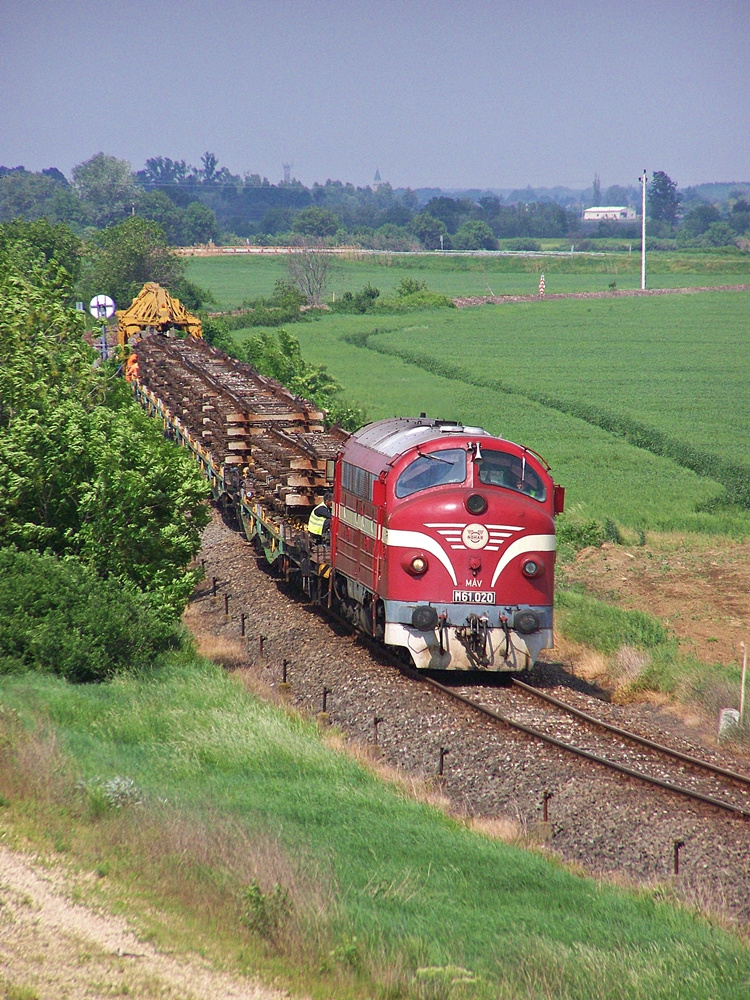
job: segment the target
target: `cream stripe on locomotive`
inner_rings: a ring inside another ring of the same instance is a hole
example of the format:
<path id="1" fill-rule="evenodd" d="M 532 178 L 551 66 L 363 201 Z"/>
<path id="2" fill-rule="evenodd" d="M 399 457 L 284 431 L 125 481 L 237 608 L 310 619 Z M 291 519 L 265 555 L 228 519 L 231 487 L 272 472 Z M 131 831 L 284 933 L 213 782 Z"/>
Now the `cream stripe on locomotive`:
<path id="1" fill-rule="evenodd" d="M 384 543 L 389 546 L 406 547 L 421 547 L 435 555 L 444 566 L 450 575 L 453 582 L 457 587 L 456 572 L 447 554 L 435 539 L 421 532 L 386 529 L 383 535 Z M 508 563 L 517 556 L 526 552 L 555 550 L 555 534 L 550 534 L 525 536 L 513 542 L 503 554 L 499 560 L 492 579 L 491 586 L 495 585 L 499 576 Z"/>
<path id="2" fill-rule="evenodd" d="M 517 555 L 533 551 L 554 551 L 556 547 L 554 534 L 527 535 L 512 543 L 500 557 L 490 585 L 494 586 L 498 578 L 505 567 Z"/>
<path id="3" fill-rule="evenodd" d="M 379 528 L 375 521 L 362 515 L 351 509 L 339 504 L 336 512 L 339 520 L 347 525 L 360 531 L 364 534 L 374 539 L 379 538 Z"/>
<path id="4" fill-rule="evenodd" d="M 457 577 L 451 561 L 437 540 L 421 532 L 395 529 L 385 529 L 383 533 L 384 543 L 389 546 L 422 548 L 430 552 L 437 557 L 451 576 L 454 586 L 457 586 Z"/>

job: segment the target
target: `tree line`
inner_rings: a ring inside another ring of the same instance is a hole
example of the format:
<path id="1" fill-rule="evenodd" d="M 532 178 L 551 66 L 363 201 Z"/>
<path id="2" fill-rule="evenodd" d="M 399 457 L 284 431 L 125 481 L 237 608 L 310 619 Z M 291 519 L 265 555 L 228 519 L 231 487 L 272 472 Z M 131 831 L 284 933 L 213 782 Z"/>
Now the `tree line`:
<path id="1" fill-rule="evenodd" d="M 190 565 L 199 548 L 202 528 L 207 524 L 207 486 L 187 454 L 166 442 L 156 424 L 135 403 L 114 362 L 102 362 L 84 340 L 84 316 L 70 306 L 78 265 L 76 238 L 65 225 L 41 221 L 0 226 L 0 673 L 33 669 L 56 673 L 76 681 L 97 681 L 125 669 L 146 669 L 156 657 L 181 643 L 179 617 L 197 578 Z"/>
<path id="2" fill-rule="evenodd" d="M 274 184 L 254 173 L 241 177 L 220 166 L 214 153 L 206 152 L 199 167 L 161 156 L 148 159 L 144 168 L 134 173 L 129 162 L 99 153 L 73 168 L 70 181 L 55 167 L 35 173 L 20 167 L 0 167 L 0 221 L 45 218 L 52 223 L 65 222 L 84 239 L 132 215 L 157 224 L 169 246 L 221 243 L 292 244 L 309 242 L 347 244 L 392 251 L 498 249 L 535 249 L 534 241 L 544 238 L 579 240 L 604 236 L 638 239 L 640 226 L 607 222 L 585 227 L 580 220 L 582 204 L 641 205 L 637 189 L 614 185 L 603 191 L 597 175 L 590 191 L 575 193 L 560 188 L 542 198 L 531 189 L 510 192 L 505 200 L 499 194 L 474 192 L 451 198 L 438 190 L 418 193 L 410 189 L 393 189 L 387 182 L 365 187 L 330 180 L 307 188 L 296 180 Z M 681 191 L 664 171 L 655 171 L 648 190 L 649 236 L 678 239 L 683 246 L 726 246 L 750 234 L 750 190 L 732 189 L 722 205 L 705 200 L 694 187 Z"/>

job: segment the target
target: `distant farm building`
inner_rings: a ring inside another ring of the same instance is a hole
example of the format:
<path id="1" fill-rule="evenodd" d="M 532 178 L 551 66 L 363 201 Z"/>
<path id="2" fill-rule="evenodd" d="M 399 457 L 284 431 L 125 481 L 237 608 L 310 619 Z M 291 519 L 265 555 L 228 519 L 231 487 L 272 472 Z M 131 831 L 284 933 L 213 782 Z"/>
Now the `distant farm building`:
<path id="1" fill-rule="evenodd" d="M 613 221 L 630 220 L 635 220 L 637 216 L 635 211 L 629 207 L 621 206 L 600 206 L 598 207 L 591 207 L 584 210 L 583 221 L 592 221 L 609 220 Z"/>

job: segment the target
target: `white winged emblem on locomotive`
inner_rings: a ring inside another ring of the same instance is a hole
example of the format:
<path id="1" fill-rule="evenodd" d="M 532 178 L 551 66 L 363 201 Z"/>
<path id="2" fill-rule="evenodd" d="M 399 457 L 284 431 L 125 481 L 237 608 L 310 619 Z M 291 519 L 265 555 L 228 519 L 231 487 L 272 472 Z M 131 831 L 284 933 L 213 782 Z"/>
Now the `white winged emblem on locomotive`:
<path id="1" fill-rule="evenodd" d="M 473 549 L 471 550 L 485 549 L 489 551 L 498 551 L 508 538 L 519 531 L 523 530 L 520 526 L 458 522 L 432 522 L 425 523 L 425 527 L 435 529 L 445 540 L 449 545 L 451 549 L 458 550 Z"/>

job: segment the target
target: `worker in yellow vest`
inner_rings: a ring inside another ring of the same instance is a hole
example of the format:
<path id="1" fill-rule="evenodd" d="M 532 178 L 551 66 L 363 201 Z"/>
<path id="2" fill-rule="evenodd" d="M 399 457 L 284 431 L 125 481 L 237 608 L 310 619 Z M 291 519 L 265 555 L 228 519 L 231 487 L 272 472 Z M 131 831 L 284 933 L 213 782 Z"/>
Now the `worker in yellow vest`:
<path id="1" fill-rule="evenodd" d="M 330 532 L 330 523 L 332 515 L 330 507 L 332 500 L 332 494 L 326 494 L 323 502 L 315 506 L 310 514 L 308 522 L 308 530 L 313 539 L 319 543 L 327 540 Z"/>

